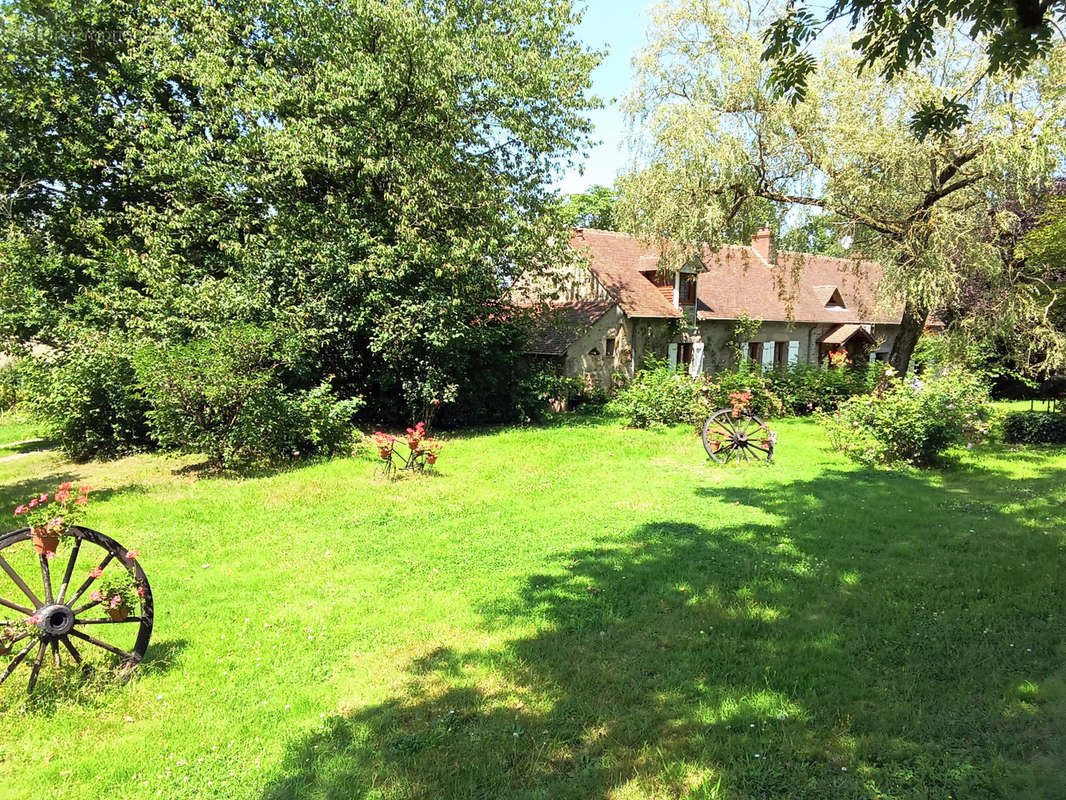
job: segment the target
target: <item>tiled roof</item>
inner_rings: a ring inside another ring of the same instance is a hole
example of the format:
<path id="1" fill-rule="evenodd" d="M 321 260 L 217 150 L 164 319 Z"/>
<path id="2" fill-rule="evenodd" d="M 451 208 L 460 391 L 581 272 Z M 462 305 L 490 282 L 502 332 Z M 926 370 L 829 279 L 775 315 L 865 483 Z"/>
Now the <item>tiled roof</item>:
<path id="1" fill-rule="evenodd" d="M 820 339 L 820 343 L 830 345 L 842 345 L 849 341 L 853 336 L 859 334 L 868 341 L 873 342 L 873 338 L 860 324 L 852 323 L 839 325 L 830 331 Z"/>
<path id="2" fill-rule="evenodd" d="M 645 246 L 637 239 L 619 233 L 587 229 L 578 229 L 570 241 L 571 247 L 588 255 L 592 273 L 607 292 L 629 317 L 654 318 L 682 318 L 682 312 L 673 306 L 653 284 L 640 274 L 640 270 L 651 270 L 657 268 L 660 256 L 653 248 Z"/>
<path id="3" fill-rule="evenodd" d="M 609 301 L 586 301 L 582 302 L 564 303 L 555 305 L 539 319 L 531 334 L 526 352 L 538 355 L 563 355 L 570 346 L 594 323 L 616 304 Z"/>
<path id="4" fill-rule="evenodd" d="M 829 323 L 900 323 L 903 304 L 879 302 L 876 288 L 883 274 L 881 266 L 874 262 L 779 251 L 775 269 L 750 246 L 725 245 L 714 251 L 706 249 L 701 258 L 707 270 L 699 275 L 697 286 L 697 311 L 699 320 L 734 319 L 745 316 L 760 320 Z M 681 311 L 673 307 L 640 272 L 657 266 L 660 255 L 655 248 L 625 234 L 581 228 L 572 238 L 571 246 L 588 254 L 593 273 L 630 317 L 681 317 Z M 844 308 L 826 308 L 835 291 L 840 293 Z"/>

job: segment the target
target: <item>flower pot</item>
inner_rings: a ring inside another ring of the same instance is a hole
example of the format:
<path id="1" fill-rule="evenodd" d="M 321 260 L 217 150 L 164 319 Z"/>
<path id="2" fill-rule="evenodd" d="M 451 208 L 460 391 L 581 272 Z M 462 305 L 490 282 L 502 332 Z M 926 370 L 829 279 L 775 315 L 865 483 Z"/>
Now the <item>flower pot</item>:
<path id="1" fill-rule="evenodd" d="M 0 638 L 0 656 L 4 656 L 10 654 L 13 648 L 13 646 L 11 642 L 5 638 Z"/>
<path id="2" fill-rule="evenodd" d="M 57 551 L 59 540 L 59 536 L 47 533 L 44 528 L 33 528 L 31 531 L 31 538 L 35 551 L 42 556 L 49 552 L 53 553 Z"/>
<path id="3" fill-rule="evenodd" d="M 389 449 L 381 448 L 379 450 L 379 454 L 382 459 L 386 460 L 390 458 L 391 451 Z"/>
<path id="4" fill-rule="evenodd" d="M 426 458 L 428 464 L 432 465 L 436 463 L 437 459 L 437 455 L 433 454 L 428 454 Z"/>
<path id="5" fill-rule="evenodd" d="M 121 604 L 107 609 L 108 616 L 113 620 L 111 621 L 120 622 L 126 620 L 129 615 L 129 606 L 125 603 Z"/>

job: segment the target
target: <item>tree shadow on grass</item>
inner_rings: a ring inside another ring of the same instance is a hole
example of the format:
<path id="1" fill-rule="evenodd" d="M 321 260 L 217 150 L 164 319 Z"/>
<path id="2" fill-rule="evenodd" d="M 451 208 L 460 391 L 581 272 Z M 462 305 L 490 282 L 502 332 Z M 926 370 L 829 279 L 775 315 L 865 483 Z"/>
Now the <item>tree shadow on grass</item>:
<path id="1" fill-rule="evenodd" d="M 992 471 L 963 475 L 941 488 L 931 476 L 876 471 L 828 472 L 813 480 L 757 487 L 694 487 L 692 522 L 664 520 L 638 526 L 628 536 L 562 554 L 556 569 L 528 578 L 518 597 L 485 609 L 486 627 L 501 635 L 534 622 L 539 630 L 481 650 L 436 648 L 407 665 L 405 689 L 387 701 L 335 717 L 291 746 L 278 778 L 264 793 L 265 798 L 534 798 L 685 797 L 790 798 L 1065 797 L 1066 673 L 1063 669 L 1062 500 L 1066 470 L 1044 469 L 1024 489 L 1058 498 L 1056 528 L 1043 516 L 1053 504 L 1005 515 L 999 508 L 1018 499 L 1021 490 Z"/>

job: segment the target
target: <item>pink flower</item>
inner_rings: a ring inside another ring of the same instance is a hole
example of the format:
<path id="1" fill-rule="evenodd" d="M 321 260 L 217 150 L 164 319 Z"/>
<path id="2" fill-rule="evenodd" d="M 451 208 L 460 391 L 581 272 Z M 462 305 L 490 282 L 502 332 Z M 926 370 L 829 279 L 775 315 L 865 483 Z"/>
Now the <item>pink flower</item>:
<path id="1" fill-rule="evenodd" d="M 90 594 L 90 599 L 98 602 L 102 600 L 103 597 L 100 591 L 95 591 Z"/>
<path id="2" fill-rule="evenodd" d="M 116 595 L 110 598 L 110 604 L 112 608 L 119 606 L 122 602 L 122 598 L 120 595 Z"/>
<path id="3" fill-rule="evenodd" d="M 73 484 L 70 482 L 64 482 L 59 487 L 61 491 L 68 491 L 73 488 Z"/>
<path id="4" fill-rule="evenodd" d="M 88 486 L 81 486 L 80 488 L 80 492 L 82 495 L 86 495 L 90 493 L 92 490 L 92 488 Z"/>
<path id="5" fill-rule="evenodd" d="M 34 614 L 27 617 L 25 621 L 30 624 L 37 625 L 41 620 L 39 615 Z"/>
<path id="6" fill-rule="evenodd" d="M 140 554 L 139 550 L 135 549 L 131 549 L 126 552 L 125 557 L 128 559 L 134 560 L 138 558 Z"/>
<path id="7" fill-rule="evenodd" d="M 28 508 L 31 509 L 36 508 L 39 504 L 39 502 L 37 498 L 35 498 L 30 500 L 28 504 Z"/>
<path id="8" fill-rule="evenodd" d="M 98 578 L 103 574 L 103 570 L 99 566 L 93 568 L 89 573 L 90 577 L 94 578 Z"/>
<path id="9" fill-rule="evenodd" d="M 61 503 L 66 503 L 70 495 L 68 490 L 62 490 L 56 493 L 55 498 L 56 502 Z"/>
<path id="10" fill-rule="evenodd" d="M 80 496 L 74 500 L 74 504 L 78 506 L 83 506 L 87 505 L 88 499 L 86 496 Z"/>
<path id="11" fill-rule="evenodd" d="M 46 556 L 46 557 L 49 561 L 53 560 L 56 556 L 56 553 L 53 551 L 47 551 Z"/>
<path id="12" fill-rule="evenodd" d="M 40 503 L 44 503 L 48 501 L 49 496 L 46 492 L 40 496 L 39 501 Z"/>
<path id="13" fill-rule="evenodd" d="M 21 515 L 26 513 L 27 509 L 26 505 L 20 505 L 15 508 L 14 515 Z"/>
<path id="14" fill-rule="evenodd" d="M 143 598 L 147 595 L 146 594 L 144 587 L 139 585 L 137 588 L 137 593 L 139 597 Z"/>

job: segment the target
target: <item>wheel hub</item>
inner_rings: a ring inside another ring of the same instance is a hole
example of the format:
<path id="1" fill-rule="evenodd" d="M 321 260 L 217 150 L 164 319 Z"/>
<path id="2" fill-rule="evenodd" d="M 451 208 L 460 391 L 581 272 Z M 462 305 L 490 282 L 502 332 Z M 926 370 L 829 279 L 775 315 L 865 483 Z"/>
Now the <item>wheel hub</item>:
<path id="1" fill-rule="evenodd" d="M 66 605 L 55 604 L 41 609 L 36 614 L 41 618 L 37 624 L 39 629 L 47 636 L 60 637 L 70 632 L 74 625 L 75 617 L 72 610 Z"/>

